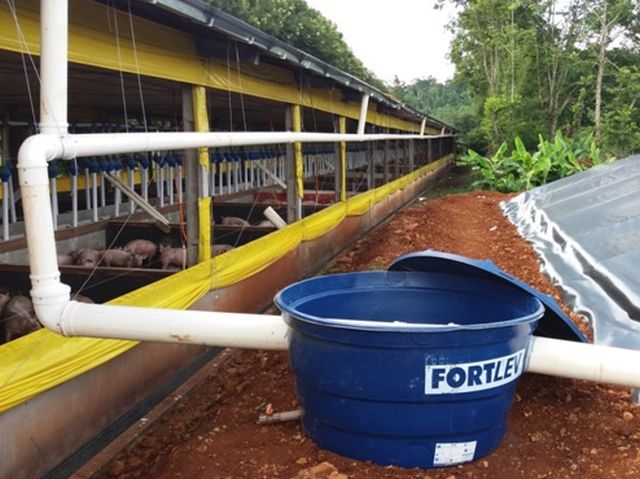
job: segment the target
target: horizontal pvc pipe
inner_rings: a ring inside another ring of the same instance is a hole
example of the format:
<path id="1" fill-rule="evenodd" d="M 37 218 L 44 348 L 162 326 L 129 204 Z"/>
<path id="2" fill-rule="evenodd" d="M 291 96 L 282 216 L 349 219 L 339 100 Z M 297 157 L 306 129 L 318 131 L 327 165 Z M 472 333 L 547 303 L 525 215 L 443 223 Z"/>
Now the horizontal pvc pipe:
<path id="1" fill-rule="evenodd" d="M 71 301 L 61 310 L 61 333 L 66 336 L 81 336 L 204 345 L 223 347 L 284 350 L 288 348 L 288 328 L 281 316 L 238 313 L 177 310 L 90 304 Z"/>
<path id="2" fill-rule="evenodd" d="M 530 372 L 625 386 L 636 388 L 640 388 L 640 351 L 554 339 L 533 336 L 530 343 L 528 363 L 525 369 Z"/>
<path id="3" fill-rule="evenodd" d="M 62 157 L 68 159 L 76 157 L 111 155 L 125 153 L 160 151 L 206 147 L 213 148 L 278 144 L 300 142 L 359 142 L 393 140 L 423 139 L 447 137 L 452 135 L 386 134 L 364 134 L 310 133 L 288 132 L 218 132 L 214 133 L 176 132 L 122 133 L 80 134 L 69 135 L 59 139 L 64 152 Z"/>

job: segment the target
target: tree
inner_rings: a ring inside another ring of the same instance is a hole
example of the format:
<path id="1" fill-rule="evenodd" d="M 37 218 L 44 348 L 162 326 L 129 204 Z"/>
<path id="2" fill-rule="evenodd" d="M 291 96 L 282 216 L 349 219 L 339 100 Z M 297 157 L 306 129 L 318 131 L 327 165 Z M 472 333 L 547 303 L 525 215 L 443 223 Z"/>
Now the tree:
<path id="1" fill-rule="evenodd" d="M 591 3 L 591 8 L 589 15 L 596 38 L 597 54 L 597 72 L 595 82 L 594 134 L 596 142 L 600 142 L 602 127 L 602 103 L 603 81 L 608 60 L 607 55 L 608 48 L 615 40 L 626 32 L 626 27 L 632 22 L 631 17 L 633 13 L 634 6 L 630 0 L 596 0 Z"/>

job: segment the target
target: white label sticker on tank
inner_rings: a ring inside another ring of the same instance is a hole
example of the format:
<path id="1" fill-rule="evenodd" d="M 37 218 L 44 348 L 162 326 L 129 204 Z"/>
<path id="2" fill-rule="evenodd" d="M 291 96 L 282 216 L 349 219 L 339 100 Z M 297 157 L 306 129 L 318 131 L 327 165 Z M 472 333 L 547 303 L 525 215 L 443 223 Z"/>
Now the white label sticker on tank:
<path id="1" fill-rule="evenodd" d="M 470 441 L 472 442 L 450 443 L 436 443 L 433 464 L 435 466 L 439 466 L 452 465 L 472 461 L 474 457 L 477 441 Z"/>
<path id="2" fill-rule="evenodd" d="M 425 364 L 425 395 L 432 395 L 474 392 L 493 388 L 504 385 L 515 380 L 522 374 L 524 368 L 525 348 L 510 355 L 476 362 L 455 364 Z"/>

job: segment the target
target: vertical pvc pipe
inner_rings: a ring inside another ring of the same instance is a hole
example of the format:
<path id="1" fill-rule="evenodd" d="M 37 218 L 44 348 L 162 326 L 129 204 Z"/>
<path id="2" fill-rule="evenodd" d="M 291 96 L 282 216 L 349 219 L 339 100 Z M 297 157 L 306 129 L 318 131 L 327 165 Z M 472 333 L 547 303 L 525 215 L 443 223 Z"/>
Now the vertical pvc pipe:
<path id="1" fill-rule="evenodd" d="M 57 178 L 50 178 L 50 193 L 52 209 L 52 219 L 54 230 L 57 230 L 58 226 L 58 210 L 57 187 Z"/>
<path id="2" fill-rule="evenodd" d="M 143 198 L 148 202 L 148 196 L 149 178 L 148 167 L 143 166 L 141 170 L 141 189 Z"/>
<path id="3" fill-rule="evenodd" d="M 9 225 L 10 221 L 9 214 L 9 196 L 8 181 L 3 181 L 3 195 L 2 199 L 3 221 L 3 240 L 6 241 L 9 239 Z"/>
<path id="4" fill-rule="evenodd" d="M 173 189 L 175 171 L 174 170 L 174 166 L 170 164 L 168 174 L 167 186 L 169 197 L 169 204 L 172 205 L 174 204 L 174 187 Z"/>
<path id="5" fill-rule="evenodd" d="M 424 136 L 426 127 L 426 118 L 423 118 L 421 124 L 420 132 L 420 136 Z"/>
<path id="6" fill-rule="evenodd" d="M 156 174 L 157 172 L 156 183 L 157 195 L 158 205 L 161 209 L 164 205 L 164 166 L 160 164 L 156 164 Z"/>
<path id="7" fill-rule="evenodd" d="M 13 181 L 9 181 L 9 200 L 10 216 L 12 224 L 17 222 L 17 216 L 15 203 L 16 203 L 15 197 L 15 193 L 13 183 Z"/>
<path id="8" fill-rule="evenodd" d="M 217 163 L 217 167 L 218 171 L 217 170 L 218 176 L 218 191 L 219 195 L 223 195 L 223 162 L 222 160 Z"/>
<path id="9" fill-rule="evenodd" d="M 255 161 L 250 154 L 249 169 L 249 180 L 250 188 L 254 188 L 255 184 L 255 170 L 253 161 Z"/>
<path id="10" fill-rule="evenodd" d="M 133 190 L 135 186 L 134 183 L 134 175 L 135 173 L 130 164 L 127 170 L 127 176 L 128 186 Z M 135 208 L 136 206 L 134 201 L 130 199 L 129 202 L 129 213 L 132 214 L 135 212 Z"/>
<path id="11" fill-rule="evenodd" d="M 92 195 L 93 217 L 93 221 L 97 223 L 99 217 L 98 212 L 98 194 L 97 179 L 97 175 L 96 171 L 91 173 L 92 187 Z"/>
<path id="12" fill-rule="evenodd" d="M 84 189 L 85 191 L 85 201 L 86 205 L 85 209 L 91 209 L 92 206 L 91 203 L 90 178 L 90 174 L 88 166 L 88 164 L 85 169 L 85 175 L 84 173 L 85 179 Z"/>
<path id="13" fill-rule="evenodd" d="M 40 59 L 40 121 L 39 125 L 40 133 L 60 135 L 67 133 L 67 62 L 68 40 L 68 0 L 41 0 L 40 5 L 41 24 Z"/>
<path id="14" fill-rule="evenodd" d="M 236 193 L 241 190 L 240 189 L 240 160 L 236 157 L 233 162 L 233 176 L 234 188 L 233 188 Z"/>
<path id="15" fill-rule="evenodd" d="M 71 175 L 71 180 L 72 212 L 72 225 L 74 228 L 78 226 L 78 185 L 77 168 L 76 164 L 74 174 Z M 76 162 L 75 158 L 73 161 Z"/>
<path id="16" fill-rule="evenodd" d="M 178 163 L 177 170 L 177 199 L 179 203 L 183 203 L 183 182 L 182 165 Z M 213 188 L 212 191 L 213 193 Z"/>
<path id="17" fill-rule="evenodd" d="M 100 180 L 100 206 L 103 208 L 107 207 L 106 206 L 106 186 L 107 188 L 106 182 L 104 177 L 105 173 L 101 171 Z"/>

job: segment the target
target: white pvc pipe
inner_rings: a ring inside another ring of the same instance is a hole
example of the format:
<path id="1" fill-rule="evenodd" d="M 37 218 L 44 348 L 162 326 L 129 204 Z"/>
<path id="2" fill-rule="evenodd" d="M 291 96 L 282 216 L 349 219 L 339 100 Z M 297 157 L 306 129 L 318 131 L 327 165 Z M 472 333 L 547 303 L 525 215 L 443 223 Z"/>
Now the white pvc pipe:
<path id="1" fill-rule="evenodd" d="M 276 228 L 281 229 L 286 227 L 287 225 L 286 221 L 270 206 L 263 211 L 263 215 L 272 223 L 273 223 Z"/>
<path id="2" fill-rule="evenodd" d="M 141 186 L 142 196 L 146 202 L 147 200 L 148 202 L 148 185 L 149 181 L 148 172 L 148 168 L 141 167 Z"/>
<path id="3" fill-rule="evenodd" d="M 68 19 L 68 0 L 40 0 L 40 11 L 41 21 L 40 25 L 41 37 L 40 45 L 41 49 L 40 64 L 40 119 L 39 128 L 41 133 L 48 134 L 64 135 L 67 131 L 67 81 Z"/>
<path id="4" fill-rule="evenodd" d="M 127 173 L 128 185 L 131 190 L 135 190 L 134 171 L 132 168 L 128 168 Z M 129 202 L 129 213 L 132 214 L 135 212 L 135 206 L 136 208 L 134 201 L 130 199 Z"/>
<path id="5" fill-rule="evenodd" d="M 8 182 L 3 182 L 3 188 L 2 209 L 3 213 L 2 217 L 3 221 L 3 240 L 6 241 L 9 239 L 10 233 L 9 226 L 10 222 L 9 211 L 9 195 Z"/>
<path id="6" fill-rule="evenodd" d="M 117 217 L 120 215 L 121 197 L 121 190 L 117 188 L 116 187 L 114 194 L 114 216 Z M 118 177 L 120 176 L 118 173 Z"/>
<path id="7" fill-rule="evenodd" d="M 101 171 L 100 178 L 100 206 L 103 208 L 107 207 L 106 206 L 106 186 L 105 177 L 104 179 L 105 173 Z"/>
<path id="8" fill-rule="evenodd" d="M 182 166 L 178 164 L 177 169 L 177 199 L 178 203 L 182 203 L 183 201 L 183 189 L 182 170 Z M 213 192 L 213 187 L 212 189 L 212 194 Z"/>
<path id="9" fill-rule="evenodd" d="M 362 94 L 360 113 L 357 129 L 357 134 L 362 135 L 364 134 L 365 130 L 369 100 L 369 94 Z"/>
<path id="10" fill-rule="evenodd" d="M 159 151 L 165 151 L 173 149 L 193 149 L 203 147 L 227 147 L 269 145 L 280 143 L 309 142 L 329 143 L 342 142 L 359 142 L 393 140 L 400 139 L 404 140 L 415 139 L 425 140 L 431 138 L 443 138 L 439 135 L 426 135 L 422 137 L 416 134 L 360 134 L 320 133 L 300 133 L 284 131 L 285 132 L 212 132 L 208 133 L 190 132 L 165 132 L 133 133 L 71 134 L 59 139 L 63 144 L 65 158 L 92 156 L 101 156 L 128 153 Z"/>
<path id="11" fill-rule="evenodd" d="M 16 203 L 16 198 L 14 189 L 13 182 L 11 179 L 8 183 L 9 189 L 8 191 L 10 200 L 9 203 L 11 222 L 15 223 L 17 222 Z"/>
<path id="12" fill-rule="evenodd" d="M 156 176 L 156 190 L 158 202 L 158 207 L 162 208 L 164 205 L 164 166 L 158 165 L 156 167 L 156 174 L 159 176 Z"/>
<path id="13" fill-rule="evenodd" d="M 284 350 L 288 348 L 287 334 L 289 329 L 280 316 L 275 315 L 175 310 L 89 304 L 70 301 L 62 311 L 61 333 L 67 336 L 85 336 L 94 337 L 207 345 L 226 347 Z"/>
<path id="14" fill-rule="evenodd" d="M 539 337 L 532 337 L 529 348 L 529 357 L 526 371 L 530 372 L 625 386 L 636 388 L 640 388 L 640 351 L 590 344 Z"/>
<path id="15" fill-rule="evenodd" d="M 423 118 L 421 123 L 420 134 L 421 137 L 424 136 L 425 131 L 426 127 L 426 118 Z"/>
<path id="16" fill-rule="evenodd" d="M 173 186 L 174 178 L 174 168 L 173 166 L 169 166 L 167 176 L 167 182 L 166 189 L 168 193 L 168 197 L 169 205 L 173 205 L 174 203 L 174 190 Z"/>
<path id="17" fill-rule="evenodd" d="M 78 224 L 78 186 L 77 169 L 75 174 L 71 176 L 71 180 L 72 212 L 72 226 L 77 228 Z"/>
<path id="18" fill-rule="evenodd" d="M 97 223 L 99 217 L 98 212 L 98 195 L 97 176 L 97 172 L 92 172 L 92 195 L 93 217 L 93 221 Z"/>
<path id="19" fill-rule="evenodd" d="M 55 178 L 50 178 L 50 190 L 52 209 L 52 214 L 53 226 L 55 230 L 58 226 L 57 221 L 58 214 L 57 191 L 57 184 Z"/>
<path id="20" fill-rule="evenodd" d="M 86 208 L 84 208 L 88 210 L 91 209 L 91 195 L 90 186 L 89 188 L 90 182 L 89 169 L 85 167 L 85 174 L 84 172 L 85 180 L 85 189 L 84 187 L 85 192 L 85 196 Z"/>

